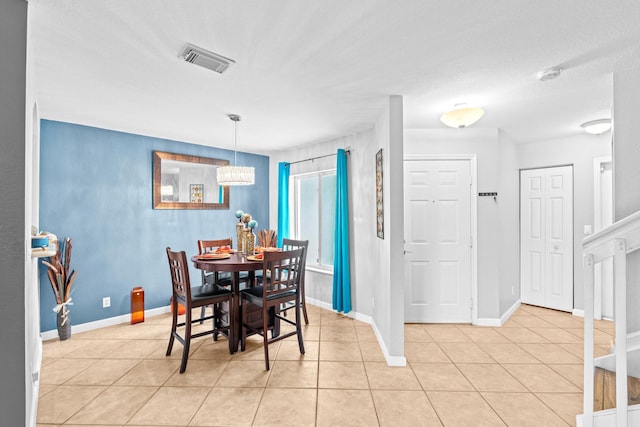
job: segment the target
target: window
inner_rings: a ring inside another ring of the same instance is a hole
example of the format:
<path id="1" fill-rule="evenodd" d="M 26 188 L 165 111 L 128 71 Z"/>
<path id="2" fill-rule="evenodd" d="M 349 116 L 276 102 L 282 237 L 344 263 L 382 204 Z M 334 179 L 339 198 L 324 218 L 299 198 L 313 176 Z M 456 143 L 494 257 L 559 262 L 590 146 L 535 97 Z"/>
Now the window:
<path id="1" fill-rule="evenodd" d="M 307 266 L 329 271 L 333 271 L 334 249 L 335 210 L 336 186 L 336 177 L 335 170 L 331 170 L 294 176 L 294 220 L 293 228 L 296 239 L 309 240 L 307 260 Z"/>

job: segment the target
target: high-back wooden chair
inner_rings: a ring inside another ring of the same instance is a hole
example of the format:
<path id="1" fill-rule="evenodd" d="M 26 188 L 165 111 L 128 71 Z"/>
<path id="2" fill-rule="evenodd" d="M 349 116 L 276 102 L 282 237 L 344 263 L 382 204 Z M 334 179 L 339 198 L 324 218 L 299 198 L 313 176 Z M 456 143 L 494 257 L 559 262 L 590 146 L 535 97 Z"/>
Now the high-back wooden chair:
<path id="1" fill-rule="evenodd" d="M 183 373 L 186 369 L 191 339 L 203 336 L 225 332 L 229 338 L 232 332 L 230 325 L 222 325 L 220 320 L 218 304 L 226 302 L 230 310 L 233 310 L 232 299 L 232 291 L 221 288 L 213 284 L 191 287 L 186 255 L 184 251 L 174 252 L 167 246 L 166 251 L 168 259 L 172 285 L 172 324 L 171 333 L 166 355 L 171 355 L 175 338 L 183 344 L 183 352 L 179 373 Z M 205 306 L 211 304 L 214 308 L 213 315 L 202 318 L 192 319 L 192 309 Z M 192 335 L 192 323 L 212 319 L 212 329 L 197 333 Z M 178 323 L 178 304 L 182 304 L 186 309 L 184 322 Z M 177 332 L 180 327 L 184 327 L 184 331 L 182 336 Z M 229 339 L 229 352 L 233 352 L 231 339 Z"/>
<path id="2" fill-rule="evenodd" d="M 205 253 L 214 252 L 220 247 L 229 246 L 227 247 L 232 248 L 232 238 L 224 238 L 226 239 L 208 240 L 197 240 L 198 248 L 198 252 L 200 255 Z M 231 285 L 231 276 L 228 274 L 222 275 L 217 272 L 214 273 L 201 271 L 202 280 L 202 284 L 217 284 L 220 286 L 227 287 Z"/>
<path id="3" fill-rule="evenodd" d="M 300 353 L 305 353 L 300 320 L 300 297 L 299 288 L 302 269 L 301 261 L 304 250 L 301 248 L 296 250 L 277 252 L 264 252 L 263 269 L 265 273 L 262 285 L 245 289 L 240 292 L 242 300 L 242 320 L 241 351 L 245 350 L 247 333 L 257 333 L 263 337 L 264 354 L 266 370 L 270 369 L 268 349 L 269 344 L 297 334 Z M 295 326 L 295 330 L 268 339 L 268 332 L 270 326 L 270 312 L 280 320 Z M 262 320 L 261 325 L 249 322 L 247 316 L 249 304 L 260 307 Z M 295 314 L 295 320 L 291 320 L 279 314 L 278 310 L 280 306 L 293 301 Z"/>
<path id="4" fill-rule="evenodd" d="M 309 324 L 308 316 L 306 306 L 305 285 L 306 260 L 308 249 L 309 240 L 297 240 L 286 238 L 282 238 L 283 249 L 284 251 L 301 248 L 304 249 L 301 262 L 300 285 L 299 289 L 301 306 L 305 322 L 305 324 Z M 281 312 L 285 313 L 294 306 L 291 303 L 281 308 Z"/>

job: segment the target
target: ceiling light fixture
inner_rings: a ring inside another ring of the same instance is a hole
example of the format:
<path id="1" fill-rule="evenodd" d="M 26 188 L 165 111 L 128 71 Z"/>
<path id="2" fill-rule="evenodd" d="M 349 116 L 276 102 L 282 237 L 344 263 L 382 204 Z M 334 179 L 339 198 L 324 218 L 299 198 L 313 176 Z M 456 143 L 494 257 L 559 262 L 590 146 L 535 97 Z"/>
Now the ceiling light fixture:
<path id="1" fill-rule="evenodd" d="M 250 185 L 254 184 L 255 178 L 254 167 L 237 166 L 238 125 L 238 123 L 241 119 L 241 116 L 233 114 L 228 115 L 228 118 L 234 122 L 234 138 L 235 142 L 234 153 L 234 164 L 226 166 L 218 167 L 216 170 L 218 185 L 228 185 L 232 186 L 239 185 Z"/>
<path id="2" fill-rule="evenodd" d="M 558 78 L 561 74 L 562 70 L 561 68 L 551 68 L 539 72 L 537 73 L 537 77 L 539 81 L 546 81 Z"/>
<path id="3" fill-rule="evenodd" d="M 584 130 L 586 132 L 590 134 L 598 135 L 603 133 L 611 129 L 611 119 L 599 119 L 597 120 L 593 120 L 582 124 L 581 126 Z"/>
<path id="4" fill-rule="evenodd" d="M 484 114 L 484 110 L 480 108 L 468 107 L 466 103 L 461 104 L 456 104 L 453 110 L 444 113 L 439 119 L 447 126 L 455 128 L 465 128 L 477 122 Z"/>

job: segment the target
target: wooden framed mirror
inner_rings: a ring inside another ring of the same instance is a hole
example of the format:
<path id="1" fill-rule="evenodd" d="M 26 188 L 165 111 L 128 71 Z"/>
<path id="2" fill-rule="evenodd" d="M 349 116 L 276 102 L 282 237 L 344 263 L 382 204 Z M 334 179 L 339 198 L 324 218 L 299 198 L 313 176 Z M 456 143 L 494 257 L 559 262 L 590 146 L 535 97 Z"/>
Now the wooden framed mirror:
<path id="1" fill-rule="evenodd" d="M 199 209 L 204 210 L 229 209 L 229 186 L 218 186 L 216 179 L 216 167 L 228 165 L 230 161 L 218 159 L 157 151 L 153 151 L 153 209 Z"/>

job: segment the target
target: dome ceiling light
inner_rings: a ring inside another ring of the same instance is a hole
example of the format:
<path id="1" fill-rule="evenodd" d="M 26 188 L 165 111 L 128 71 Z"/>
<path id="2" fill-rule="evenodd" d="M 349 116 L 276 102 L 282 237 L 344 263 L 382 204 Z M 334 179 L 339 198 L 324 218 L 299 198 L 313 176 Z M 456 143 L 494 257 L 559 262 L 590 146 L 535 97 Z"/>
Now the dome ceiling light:
<path id="1" fill-rule="evenodd" d="M 582 124 L 581 126 L 584 130 L 586 132 L 590 134 L 598 135 L 603 133 L 611 129 L 611 119 L 599 119 L 597 120 L 593 120 Z"/>
<path id="2" fill-rule="evenodd" d="M 478 121 L 484 114 L 484 109 L 473 107 L 468 107 L 467 104 L 456 104 L 453 110 L 444 113 L 439 119 L 447 126 L 461 129 L 470 126 Z"/>

